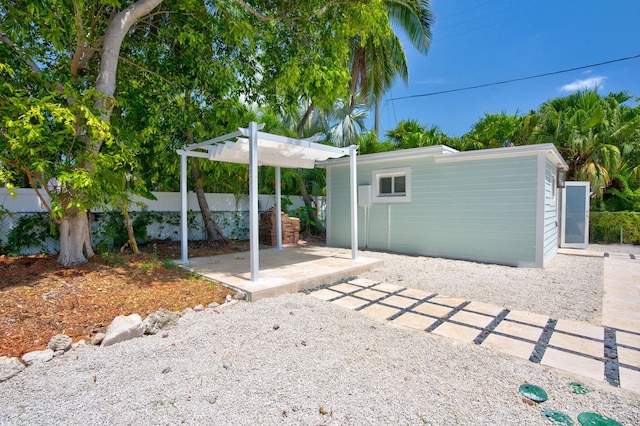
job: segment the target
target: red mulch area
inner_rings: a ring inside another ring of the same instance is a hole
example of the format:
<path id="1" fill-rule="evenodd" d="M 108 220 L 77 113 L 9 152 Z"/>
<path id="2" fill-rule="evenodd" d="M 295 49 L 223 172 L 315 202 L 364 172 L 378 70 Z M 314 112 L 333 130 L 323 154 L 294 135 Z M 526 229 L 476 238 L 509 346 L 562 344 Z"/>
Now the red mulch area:
<path id="1" fill-rule="evenodd" d="M 199 278 L 172 265 L 169 259 L 180 259 L 180 244 L 172 242 L 156 242 L 140 248 L 142 252 L 138 255 L 114 253 L 95 256 L 85 264 L 72 267 L 62 267 L 57 262 L 57 255 L 38 255 L 14 257 L 0 256 L 0 356 L 20 356 L 27 352 L 44 349 L 52 336 L 63 333 L 71 336 L 75 342 L 81 339 L 90 340 L 97 332 L 103 332 L 115 316 L 137 313 L 144 319 L 148 314 L 162 308 L 176 311 L 201 304 L 206 306 L 213 302 L 223 303 L 230 290 L 216 283 Z M 248 242 L 232 242 L 226 245 L 220 245 L 195 242 L 190 244 L 189 257 L 207 256 L 248 250 Z"/>

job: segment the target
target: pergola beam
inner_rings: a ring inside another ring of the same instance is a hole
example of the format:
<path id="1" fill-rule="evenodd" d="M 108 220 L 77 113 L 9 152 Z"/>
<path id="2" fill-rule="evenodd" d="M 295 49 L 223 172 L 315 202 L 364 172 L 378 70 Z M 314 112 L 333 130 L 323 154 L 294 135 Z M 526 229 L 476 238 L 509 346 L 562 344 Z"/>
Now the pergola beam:
<path id="1" fill-rule="evenodd" d="M 278 250 L 282 249 L 281 194 L 281 167 L 302 168 L 314 168 L 315 162 L 350 154 L 351 230 L 352 260 L 356 260 L 358 255 L 357 224 L 357 205 L 356 146 L 341 148 L 315 143 L 315 138 L 300 140 L 258 131 L 264 126 L 252 121 L 247 128 L 241 128 L 237 131 L 199 143 L 187 146 L 177 151 L 181 158 L 180 186 L 181 190 L 181 240 L 182 263 L 188 263 L 187 157 L 205 158 L 211 160 L 245 164 L 249 164 L 250 251 L 251 273 L 251 282 L 259 282 L 259 223 L 258 200 L 258 165 L 276 166 L 276 219 Z M 241 136 L 249 139 L 242 141 Z M 230 140 L 236 138 L 236 143 Z M 224 147 L 219 146 L 224 141 Z"/>

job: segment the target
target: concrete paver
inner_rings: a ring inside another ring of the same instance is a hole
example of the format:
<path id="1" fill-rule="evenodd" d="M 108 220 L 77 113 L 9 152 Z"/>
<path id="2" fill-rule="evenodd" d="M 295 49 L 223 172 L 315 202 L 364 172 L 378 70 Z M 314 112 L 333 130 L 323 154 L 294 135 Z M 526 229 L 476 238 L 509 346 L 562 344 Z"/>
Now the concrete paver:
<path id="1" fill-rule="evenodd" d="M 495 305 L 455 298 L 373 281 L 357 279 L 311 291 L 311 295 L 338 305 L 361 312 L 377 320 L 469 343 L 477 344 L 503 353 L 599 381 L 640 393 L 640 283 L 640 262 L 628 256 L 605 257 L 603 313 L 603 326 L 562 319 L 556 321 L 543 315 L 520 311 L 509 311 Z"/>

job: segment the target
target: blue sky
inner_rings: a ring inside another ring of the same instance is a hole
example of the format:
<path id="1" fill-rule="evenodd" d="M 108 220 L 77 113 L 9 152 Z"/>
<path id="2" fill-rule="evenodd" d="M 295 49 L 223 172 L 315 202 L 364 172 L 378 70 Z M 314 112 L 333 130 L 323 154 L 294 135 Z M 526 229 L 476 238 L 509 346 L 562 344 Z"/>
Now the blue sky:
<path id="1" fill-rule="evenodd" d="M 640 58 L 546 77 L 454 93 L 408 99 L 390 100 L 395 98 L 448 90 L 536 75 L 603 62 L 640 54 L 640 0 L 431 0 L 432 10 L 436 16 L 431 47 L 428 56 L 419 55 L 408 43 L 404 43 L 408 59 L 410 78 L 408 87 L 398 80 L 385 96 L 381 106 L 381 138 L 401 120 L 414 119 L 427 126 L 436 125 L 449 135 L 460 136 L 468 131 L 473 124 L 486 113 L 525 114 L 548 99 L 568 95 L 578 89 L 598 84 L 600 93 L 627 91 L 636 98 L 640 98 Z M 373 128 L 373 110 L 367 122 L 367 128 Z"/>

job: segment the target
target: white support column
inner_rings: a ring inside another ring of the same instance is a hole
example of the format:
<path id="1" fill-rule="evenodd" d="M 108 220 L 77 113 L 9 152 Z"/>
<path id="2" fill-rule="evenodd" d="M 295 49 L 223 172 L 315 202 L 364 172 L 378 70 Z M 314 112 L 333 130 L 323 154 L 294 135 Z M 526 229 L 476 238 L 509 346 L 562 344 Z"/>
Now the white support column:
<path id="1" fill-rule="evenodd" d="M 188 263 L 188 229 L 187 206 L 187 153 L 183 151 L 179 151 L 180 157 L 181 172 L 180 176 L 181 200 L 181 263 Z"/>
<path id="2" fill-rule="evenodd" d="M 353 145 L 350 148 L 350 186 L 351 218 L 351 236 L 352 260 L 356 260 L 358 256 L 357 215 L 357 179 L 356 158 L 357 146 Z"/>
<path id="3" fill-rule="evenodd" d="M 277 247 L 278 250 L 282 250 L 282 227 L 281 204 L 281 170 L 279 166 L 275 166 L 275 186 L 276 208 L 276 225 Z"/>
<path id="4" fill-rule="evenodd" d="M 258 200 L 258 127 L 256 122 L 249 122 L 249 171 L 250 225 L 250 254 L 251 282 L 257 282 L 259 279 L 259 223 Z"/>

